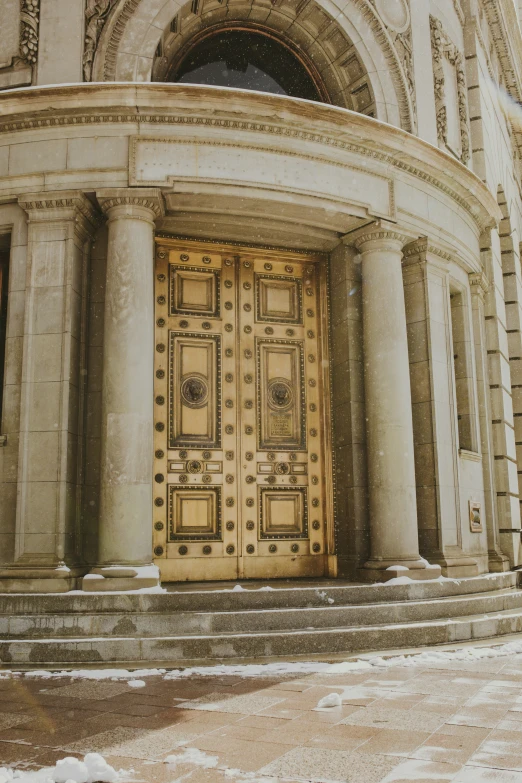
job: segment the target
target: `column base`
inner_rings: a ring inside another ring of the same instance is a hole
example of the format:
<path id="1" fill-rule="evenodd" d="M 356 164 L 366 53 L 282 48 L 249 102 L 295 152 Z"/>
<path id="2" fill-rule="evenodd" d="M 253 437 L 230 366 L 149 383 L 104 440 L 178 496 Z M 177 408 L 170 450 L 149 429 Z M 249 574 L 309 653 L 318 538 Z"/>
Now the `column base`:
<path id="1" fill-rule="evenodd" d="M 511 568 L 509 558 L 498 550 L 494 549 L 488 551 L 488 567 L 490 572 L 506 572 L 512 569 Z"/>
<path id="2" fill-rule="evenodd" d="M 363 581 L 374 582 L 386 582 L 394 578 L 407 577 L 411 580 L 419 581 L 432 580 L 439 578 L 441 575 L 441 569 L 440 565 L 431 565 L 426 560 L 421 559 L 417 560 L 370 560 L 358 571 L 358 575 Z"/>
<path id="3" fill-rule="evenodd" d="M 487 563 L 484 564 L 484 567 L 480 567 L 476 559 L 470 556 L 462 555 L 450 556 L 446 555 L 441 558 L 437 558 L 436 561 L 441 567 L 443 576 L 450 578 L 459 578 L 474 577 L 479 575 L 487 570 Z"/>
<path id="4" fill-rule="evenodd" d="M 37 567 L 33 568 L 26 566 L 19 567 L 15 566 L 0 568 L 0 593 L 65 593 L 76 589 L 78 582 L 85 572 L 85 568 L 70 568 L 63 565 L 55 567 Z"/>
<path id="5" fill-rule="evenodd" d="M 94 567 L 82 580 L 82 590 L 86 592 L 132 592 L 147 589 L 160 588 L 160 573 L 157 566 L 151 564 L 138 566 L 116 565 Z"/>

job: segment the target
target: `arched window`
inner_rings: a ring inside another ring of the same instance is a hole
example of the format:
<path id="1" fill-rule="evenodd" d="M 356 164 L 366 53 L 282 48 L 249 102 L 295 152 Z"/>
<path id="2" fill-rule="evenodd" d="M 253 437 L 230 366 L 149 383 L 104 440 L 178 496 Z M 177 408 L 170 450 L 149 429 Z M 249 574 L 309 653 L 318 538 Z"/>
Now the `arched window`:
<path id="1" fill-rule="evenodd" d="M 295 48 L 269 32 L 247 27 L 221 27 L 209 30 L 191 40 L 189 46 L 183 50 L 171 68 L 167 81 L 218 86 L 267 92 L 324 102 L 329 102 L 328 96 L 320 78 L 313 65 Z"/>

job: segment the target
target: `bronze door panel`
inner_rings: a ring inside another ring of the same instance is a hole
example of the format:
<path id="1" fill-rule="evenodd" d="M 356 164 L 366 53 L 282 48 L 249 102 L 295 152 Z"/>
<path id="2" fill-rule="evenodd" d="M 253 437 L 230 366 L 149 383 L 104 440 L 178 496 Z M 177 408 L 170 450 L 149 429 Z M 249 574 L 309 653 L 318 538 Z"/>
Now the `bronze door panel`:
<path id="1" fill-rule="evenodd" d="M 333 527 L 329 455 L 328 404 L 326 279 L 321 257 L 232 248 L 159 238 L 156 257 L 156 307 L 154 553 L 164 581 L 316 576 L 331 572 L 333 558 Z"/>
<path id="2" fill-rule="evenodd" d="M 221 362 L 221 335 L 209 335 L 193 333 L 187 334 L 171 331 L 169 335 L 169 447 L 173 449 L 184 447 L 199 447 L 218 448 L 221 442 L 220 420 Z"/>

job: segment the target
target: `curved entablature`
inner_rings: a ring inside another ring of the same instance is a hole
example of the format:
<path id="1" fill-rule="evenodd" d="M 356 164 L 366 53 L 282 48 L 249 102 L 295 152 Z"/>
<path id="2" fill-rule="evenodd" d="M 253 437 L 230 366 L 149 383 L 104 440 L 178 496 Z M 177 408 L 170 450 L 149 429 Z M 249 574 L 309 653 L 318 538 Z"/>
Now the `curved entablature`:
<path id="1" fill-rule="evenodd" d="M 378 219 L 402 224 L 411 239 L 435 235 L 448 244 L 476 271 L 479 233 L 495 225 L 502 218 L 497 203 L 482 182 L 452 156 L 397 128 L 355 112 L 330 105 L 270 94 L 195 85 L 193 84 L 94 84 L 7 91 L 0 94 L 0 146 L 8 147 L 9 172 L 0 178 L 0 195 L 15 199 L 27 191 L 27 176 L 42 177 L 41 158 L 19 159 L 25 140 L 59 149 L 54 169 L 45 161 L 46 177 L 57 175 L 64 189 L 78 188 L 78 182 L 101 182 L 108 186 L 160 187 L 165 195 L 168 217 L 182 220 L 176 226 L 177 233 L 195 236 L 194 221 L 199 221 L 196 231 L 208 233 L 218 214 L 227 218 L 231 230 L 240 222 L 251 235 L 250 220 L 256 220 L 256 233 L 264 220 L 267 236 L 274 237 L 278 230 L 286 246 L 328 250 L 357 226 Z"/>
<path id="2" fill-rule="evenodd" d="M 172 0 L 163 3 L 150 0 L 117 0 L 106 19 L 102 20 L 94 41 L 86 41 L 87 65 L 84 78 L 94 81 L 165 81 L 193 38 L 208 29 L 232 23 L 255 25 L 266 33 L 277 37 L 289 47 L 299 51 L 301 60 L 323 88 L 321 98 L 337 105 L 367 114 L 411 132 L 415 130 L 415 119 L 411 57 L 408 40 L 409 15 L 385 19 L 369 0 L 349 0 L 345 3 L 322 0 L 278 0 L 269 4 L 262 0 L 246 1 L 189 0 L 176 9 Z"/>

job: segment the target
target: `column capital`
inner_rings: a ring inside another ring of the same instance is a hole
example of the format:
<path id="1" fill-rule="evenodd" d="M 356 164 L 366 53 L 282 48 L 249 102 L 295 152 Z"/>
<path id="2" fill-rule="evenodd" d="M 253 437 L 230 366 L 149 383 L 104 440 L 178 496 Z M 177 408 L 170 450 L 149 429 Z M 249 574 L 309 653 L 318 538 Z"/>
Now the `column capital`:
<path id="1" fill-rule="evenodd" d="M 468 275 L 470 286 L 471 294 L 479 297 L 483 301 L 485 300 L 485 296 L 489 288 L 489 282 L 486 276 L 482 271 L 478 273 L 471 273 Z"/>
<path id="2" fill-rule="evenodd" d="M 85 195 L 82 191 L 70 190 L 60 191 L 32 193 L 25 194 L 19 197 L 18 203 L 28 214 L 30 222 L 71 221 L 81 221 L 84 229 L 89 234 L 94 233 L 101 221 L 101 215 L 97 208 Z"/>
<path id="3" fill-rule="evenodd" d="M 401 250 L 404 245 L 411 237 L 394 224 L 387 223 L 384 221 L 377 221 L 361 228 L 343 237 L 344 242 L 353 246 L 360 252 L 364 253 L 374 249 L 385 249 L 386 246 L 391 250 Z"/>
<path id="4" fill-rule="evenodd" d="M 104 213 L 110 218 L 115 217 L 126 217 L 140 219 L 147 217 L 152 220 L 162 217 L 164 213 L 163 197 L 160 189 L 156 188 L 108 188 L 95 192 L 99 204 Z"/>
<path id="5" fill-rule="evenodd" d="M 444 247 L 432 242 L 428 237 L 421 237 L 405 245 L 403 249 L 404 266 L 419 264 L 428 264 L 433 268 L 438 268 L 440 272 L 447 272 L 448 264 L 455 259 L 455 254 Z"/>

